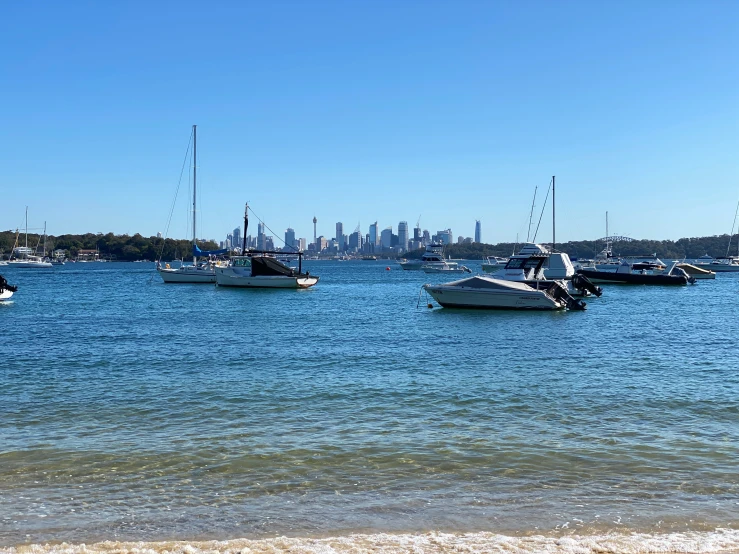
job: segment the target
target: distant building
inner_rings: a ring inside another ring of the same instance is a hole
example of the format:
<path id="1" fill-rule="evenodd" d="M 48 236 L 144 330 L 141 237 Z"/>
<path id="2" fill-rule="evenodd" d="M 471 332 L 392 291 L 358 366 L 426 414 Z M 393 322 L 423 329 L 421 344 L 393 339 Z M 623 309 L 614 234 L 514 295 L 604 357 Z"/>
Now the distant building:
<path id="1" fill-rule="evenodd" d="M 419 242 L 423 241 L 422 240 L 422 231 L 420 227 L 416 226 L 414 229 L 414 233 L 413 240 Z"/>
<path id="2" fill-rule="evenodd" d="M 448 229 L 443 231 L 439 231 L 432 237 L 432 241 L 435 242 L 447 245 L 452 244 L 454 240 L 453 235 L 451 229 Z"/>
<path id="3" fill-rule="evenodd" d="M 157 238 L 162 238 L 162 234 L 161 232 L 157 232 Z"/>
<path id="4" fill-rule="evenodd" d="M 474 242 L 478 243 L 482 243 L 481 234 L 481 222 L 480 220 L 476 220 L 475 229 L 475 235 Z"/>
<path id="5" fill-rule="evenodd" d="M 398 246 L 401 251 L 405 251 L 408 249 L 409 237 L 408 223 L 405 221 L 400 221 L 398 225 Z"/>
<path id="6" fill-rule="evenodd" d="M 422 244 L 425 246 L 431 243 L 431 239 L 430 234 L 428 230 L 424 230 L 422 236 Z"/>
<path id="7" fill-rule="evenodd" d="M 392 237 L 393 235 L 391 226 L 384 229 L 381 233 L 381 245 L 383 249 L 388 248 L 388 249 L 392 247 Z"/>
<path id="8" fill-rule="evenodd" d="M 473 242 L 473 241 L 472 237 L 466 237 L 464 240 L 464 244 L 472 244 Z"/>
<path id="9" fill-rule="evenodd" d="M 343 228 L 343 222 L 336 222 L 336 232 L 335 239 L 337 242 L 338 249 L 340 252 L 344 250 L 345 246 Z"/>
<path id="10" fill-rule="evenodd" d="M 264 233 L 264 224 L 260 222 L 258 225 L 257 248 L 261 250 L 267 250 L 266 237 Z"/>
<path id="11" fill-rule="evenodd" d="M 464 241 L 464 237 L 462 236 L 458 236 L 457 241 L 458 244 L 462 244 Z"/>
<path id="12" fill-rule="evenodd" d="M 380 241 L 380 236 L 378 233 L 378 223 L 376 222 L 371 224 L 369 228 L 369 240 L 370 244 L 376 246 L 380 244 L 379 239 Z"/>
<path id="13" fill-rule="evenodd" d="M 235 247 L 241 247 L 242 243 L 242 240 L 241 231 L 240 227 L 237 227 L 233 229 L 232 236 L 232 245 Z"/>
<path id="14" fill-rule="evenodd" d="M 288 228 L 285 232 L 285 240 L 284 238 L 285 245 L 288 250 L 293 250 L 296 246 L 295 232 L 293 228 Z"/>
<path id="15" fill-rule="evenodd" d="M 299 247 L 300 251 L 305 251 L 307 246 L 307 239 L 305 238 L 300 238 L 299 241 Z"/>

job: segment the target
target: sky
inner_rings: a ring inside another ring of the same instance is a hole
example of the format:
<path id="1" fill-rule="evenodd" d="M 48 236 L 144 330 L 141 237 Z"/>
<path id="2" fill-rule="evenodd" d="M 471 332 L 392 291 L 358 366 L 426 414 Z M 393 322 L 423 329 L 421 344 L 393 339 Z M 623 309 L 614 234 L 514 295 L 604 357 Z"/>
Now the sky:
<path id="1" fill-rule="evenodd" d="M 242 221 L 245 201 L 280 239 L 288 226 L 311 241 L 315 214 L 319 233 L 331 239 L 340 220 L 346 234 L 377 221 L 381 229 L 405 221 L 433 232 L 451 227 L 454 236 L 474 237 L 475 220 L 481 220 L 483 243 L 524 240 L 536 186 L 536 222 L 552 175 L 556 176 L 556 241 L 603 238 L 608 210 L 611 234 L 664 240 L 729 233 L 739 198 L 739 1 L 574 2 L 570 1 L 279 1 L 29 2 L 5 3 L 0 28 L 0 195 L 0 231 L 23 226 L 26 205 L 31 229 L 47 226 L 49 234 L 101 232 L 189 237 L 188 168 L 180 185 L 171 224 L 167 226 L 193 124 L 198 126 L 198 237 L 221 239 Z M 546 205 L 537 241 L 551 241 L 551 204 Z"/>

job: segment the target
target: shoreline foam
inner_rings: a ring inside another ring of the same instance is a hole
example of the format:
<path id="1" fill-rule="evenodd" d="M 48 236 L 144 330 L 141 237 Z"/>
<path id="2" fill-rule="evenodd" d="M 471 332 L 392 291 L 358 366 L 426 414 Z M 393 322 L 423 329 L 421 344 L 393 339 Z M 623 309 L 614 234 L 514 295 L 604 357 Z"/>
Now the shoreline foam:
<path id="1" fill-rule="evenodd" d="M 263 539 L 245 539 L 198 541 L 127 542 L 107 541 L 91 544 L 34 544 L 0 547 L 0 552 L 6 554 L 247 554 L 288 552 L 292 554 L 374 553 L 389 554 L 410 552 L 422 554 L 453 552 L 585 554 L 590 553 L 606 554 L 683 553 L 722 553 L 739 552 L 739 530 L 717 529 L 709 532 L 694 532 L 659 534 L 635 533 L 631 534 L 573 535 L 553 537 L 538 535 L 519 537 L 486 532 L 470 533 L 452 533 L 432 532 L 416 534 L 357 534 L 320 538 L 296 537 L 279 537 Z"/>

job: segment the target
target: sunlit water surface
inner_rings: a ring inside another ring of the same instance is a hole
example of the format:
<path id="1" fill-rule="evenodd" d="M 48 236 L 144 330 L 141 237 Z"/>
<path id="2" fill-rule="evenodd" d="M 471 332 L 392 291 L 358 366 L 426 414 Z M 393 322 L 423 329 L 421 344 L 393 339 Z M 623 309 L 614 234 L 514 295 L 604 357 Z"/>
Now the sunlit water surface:
<path id="1" fill-rule="evenodd" d="M 696 540 L 707 551 L 738 547 L 739 504 L 739 275 L 720 274 L 716 280 L 679 288 L 611 286 L 583 312 L 529 313 L 428 309 L 420 285 L 444 277 L 386 267 L 388 261 L 305 262 L 322 279 L 314 289 L 299 291 L 234 290 L 207 285 L 163 285 L 150 264 L 70 264 L 50 270 L 2 269 L 9 281 L 21 287 L 12 302 L 0 306 L 0 327 L 4 350 L 0 367 L 0 545 L 113 541 L 190 541 L 190 549 L 243 550 L 246 544 L 192 542 L 248 538 L 253 551 L 344 549 L 435 552 L 458 546 L 484 550 L 499 542 L 524 550 L 590 548 L 588 541 L 627 541 L 614 551 L 655 540 L 674 552 Z M 177 550 L 172 544 L 150 542 L 149 549 Z"/>

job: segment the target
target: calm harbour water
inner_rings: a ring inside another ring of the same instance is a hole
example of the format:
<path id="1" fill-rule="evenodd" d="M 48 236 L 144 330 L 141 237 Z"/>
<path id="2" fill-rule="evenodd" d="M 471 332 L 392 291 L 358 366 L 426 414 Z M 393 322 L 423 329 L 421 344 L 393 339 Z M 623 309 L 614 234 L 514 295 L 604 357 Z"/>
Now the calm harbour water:
<path id="1" fill-rule="evenodd" d="M 604 551 L 628 551 L 648 545 L 656 551 L 711 551 L 739 548 L 739 362 L 738 336 L 739 275 L 723 274 L 688 288 L 607 286 L 602 298 L 589 300 L 586 312 L 530 313 L 427 309 L 419 286 L 444 277 L 386 267 L 387 261 L 305 262 L 322 281 L 306 291 L 235 290 L 206 285 L 164 285 L 149 263 L 87 263 L 42 270 L 0 269 L 19 290 L 12 303 L 0 304 L 0 327 L 4 348 L 0 371 L 0 549 L 36 544 L 113 542 L 99 550 L 340 551 L 443 551 L 455 547 L 489 551 Z M 37 546 L 34 551 L 75 551 L 73 546 Z"/>

